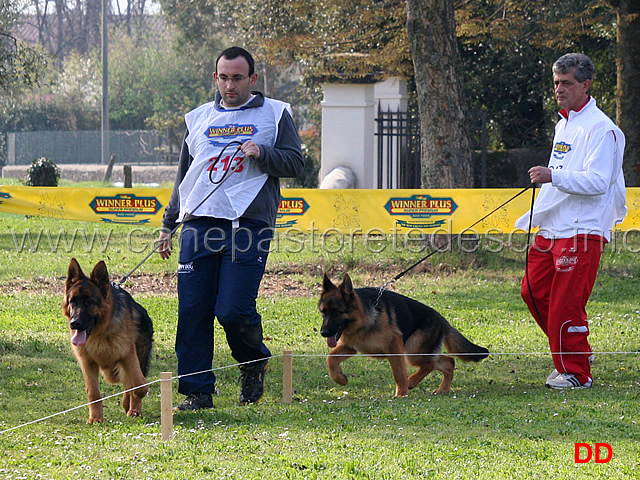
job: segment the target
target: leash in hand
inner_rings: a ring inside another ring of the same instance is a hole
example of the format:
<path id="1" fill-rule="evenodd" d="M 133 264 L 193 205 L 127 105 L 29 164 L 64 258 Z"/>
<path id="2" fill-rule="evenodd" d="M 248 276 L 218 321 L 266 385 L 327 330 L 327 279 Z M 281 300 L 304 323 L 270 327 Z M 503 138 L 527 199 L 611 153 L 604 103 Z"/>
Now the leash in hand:
<path id="1" fill-rule="evenodd" d="M 456 234 L 445 243 L 442 248 L 433 250 L 406 269 L 379 287 L 378 296 L 374 304 L 376 307 L 386 288 L 422 263 L 435 254 L 440 252 L 447 248 L 454 241 L 462 234 Z M 535 197 L 536 184 L 531 184 L 520 191 L 465 229 L 463 232 L 469 230 L 478 224 L 483 221 L 521 195 L 531 188 L 533 188 L 532 195 L 532 202 L 528 237 L 527 240 L 527 245 L 529 242 L 533 208 L 533 204 Z"/>
<path id="2" fill-rule="evenodd" d="M 228 161 L 227 165 L 231 166 L 236 157 L 240 151 L 240 147 L 242 142 L 235 140 L 226 144 L 210 168 L 209 173 L 209 178 L 210 182 L 214 187 L 192 210 L 190 214 L 195 213 L 197 209 L 201 206 L 215 193 L 234 172 L 239 171 L 241 166 L 248 157 L 241 157 L 235 166 L 225 169 L 222 177 L 218 180 L 213 181 L 213 173 L 223 154 L 227 148 L 233 145 L 239 146 Z M 159 241 L 156 246 L 128 273 L 119 280 L 115 285 L 120 286 L 161 247 Z M 171 239 L 182 224 L 178 223 L 170 233 L 168 239 Z"/>

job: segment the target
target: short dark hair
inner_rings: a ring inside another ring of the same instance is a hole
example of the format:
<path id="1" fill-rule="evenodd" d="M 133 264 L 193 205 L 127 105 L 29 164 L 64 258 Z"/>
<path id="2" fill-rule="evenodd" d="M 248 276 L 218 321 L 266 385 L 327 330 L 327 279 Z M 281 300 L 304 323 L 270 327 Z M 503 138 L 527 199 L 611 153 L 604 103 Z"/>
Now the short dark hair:
<path id="1" fill-rule="evenodd" d="M 579 53 L 569 53 L 562 56 L 554 62 L 552 69 L 553 73 L 560 73 L 565 74 L 573 72 L 575 77 L 578 82 L 583 82 L 587 80 L 592 80 L 594 75 L 595 69 L 591 59 L 586 55 Z"/>
<path id="2" fill-rule="evenodd" d="M 235 46 L 226 49 L 220 53 L 216 60 L 216 74 L 217 72 L 217 67 L 219 60 L 223 57 L 229 60 L 232 60 L 239 57 L 243 57 L 247 62 L 249 66 L 249 76 L 253 75 L 255 68 L 255 63 L 253 58 L 251 54 L 246 50 L 240 47 Z"/>

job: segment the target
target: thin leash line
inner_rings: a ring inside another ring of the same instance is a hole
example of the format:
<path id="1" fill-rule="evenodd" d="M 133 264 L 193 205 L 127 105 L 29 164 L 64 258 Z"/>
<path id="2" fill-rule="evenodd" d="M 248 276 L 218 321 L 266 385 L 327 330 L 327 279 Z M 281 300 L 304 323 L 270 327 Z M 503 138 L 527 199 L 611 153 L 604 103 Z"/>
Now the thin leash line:
<path id="1" fill-rule="evenodd" d="M 224 173 L 222 178 L 217 182 L 213 182 L 212 175 L 213 167 L 219 162 L 223 152 L 231 145 L 236 144 L 241 145 L 240 141 L 231 141 L 225 146 L 213 165 L 209 175 L 210 182 L 216 186 L 213 190 L 206 195 L 197 206 L 193 209 L 191 213 L 195 212 L 199 207 L 215 193 L 230 176 L 230 173 L 237 171 L 247 157 L 242 158 L 235 168 L 231 168 Z M 376 301 L 376 305 L 385 289 L 392 283 L 401 278 L 413 269 L 433 255 L 441 251 L 437 248 L 416 262 L 408 268 L 388 281 L 379 288 L 379 295 Z M 469 230 L 528 190 L 532 186 L 527 186 L 522 190 L 462 231 Z M 156 252 L 160 246 L 159 242 L 137 265 L 116 283 L 117 286 L 122 286 L 126 280 Z M 455 234 L 443 247 L 449 246 L 461 234 Z M 175 233 L 182 224 L 178 224 L 169 234 L 169 238 L 172 238 Z M 238 152 L 237 150 L 232 156 L 230 162 L 234 159 Z M 533 184 L 534 192 L 535 195 L 535 184 Z"/>
<path id="2" fill-rule="evenodd" d="M 209 174 L 209 180 L 215 186 L 192 210 L 189 214 L 192 214 L 206 202 L 224 183 L 230 177 L 232 173 L 236 172 L 247 157 L 242 157 L 236 166 L 225 171 L 221 179 L 216 182 L 213 181 L 212 176 L 213 169 L 220 159 L 226 148 L 233 144 L 242 145 L 242 143 L 238 141 L 230 141 L 224 148 L 216 160 L 212 165 Z M 156 246 L 130 271 L 115 284 L 118 286 L 122 286 L 127 279 L 141 266 L 159 249 L 160 243 L 158 242 Z M 175 233 L 182 225 L 182 223 L 180 223 L 174 227 L 169 234 L 169 239 L 171 239 Z M 231 157 L 229 164 L 230 166 L 232 160 L 235 158 L 239 150 L 237 150 Z"/>
<path id="3" fill-rule="evenodd" d="M 143 387 L 152 385 L 166 380 L 158 379 L 142 385 L 98 399 L 92 402 L 87 403 L 56 413 L 0 431 L 0 435 L 56 417 L 88 406 L 92 404 L 106 400 Z M 538 356 L 560 354 L 571 354 L 618 355 L 640 355 L 640 351 L 593 351 L 590 352 L 489 352 L 487 356 Z M 169 380 L 174 380 L 191 376 L 218 371 L 261 361 L 268 359 L 274 359 L 283 357 L 286 355 L 279 354 L 248 362 L 234 364 L 182 375 L 172 376 Z M 365 357 L 383 357 L 408 356 L 438 356 L 442 355 L 469 356 L 477 356 L 477 353 L 458 353 L 454 354 L 444 353 L 421 353 L 411 354 L 407 353 L 397 354 L 371 354 L 361 353 L 360 356 Z M 287 356 L 298 358 L 326 358 L 327 356 L 338 357 L 353 357 L 357 355 L 353 354 L 338 354 L 332 355 L 326 353 L 322 354 L 288 354 Z"/>
<path id="4" fill-rule="evenodd" d="M 224 146 L 218 155 L 214 162 L 209 168 L 209 179 L 210 183 L 214 185 L 218 185 L 224 182 L 229 172 L 235 170 L 231 168 L 223 171 L 223 175 L 221 179 L 217 181 L 213 181 L 213 173 L 215 170 L 215 168 L 219 162 L 227 148 L 232 145 L 236 145 L 241 146 L 243 143 L 237 140 L 232 140 Z M 228 165 L 230 166 L 240 150 L 239 151 L 239 147 L 233 154 L 228 161 Z M 201 204 L 194 209 L 192 213 L 198 208 Z M 238 165 L 239 166 L 242 162 L 242 158 Z"/>
<path id="5" fill-rule="evenodd" d="M 390 280 L 389 280 L 381 286 L 379 288 L 378 296 L 374 304 L 374 308 L 376 307 L 383 293 L 389 285 L 398 280 L 432 256 L 437 253 L 441 253 L 442 249 L 447 247 L 461 235 L 459 232 L 449 239 L 442 248 L 436 248 L 428 254 L 423 257 L 406 269 L 398 274 Z M 528 189 L 533 188 L 532 203 L 535 196 L 535 184 L 527 186 L 500 205 L 492 210 L 474 223 L 466 228 L 462 232 L 469 230 L 481 222 L 527 191 Z"/>
<path id="6" fill-rule="evenodd" d="M 527 236 L 527 243 L 525 257 L 525 276 L 527 284 L 529 296 L 530 296 L 533 307 L 539 323 L 542 324 L 542 317 L 535 301 L 529 275 L 529 252 L 532 246 L 531 243 L 531 231 L 532 227 L 536 185 L 534 182 L 529 217 L 529 222 Z M 535 237 L 534 242 L 535 244 Z"/>

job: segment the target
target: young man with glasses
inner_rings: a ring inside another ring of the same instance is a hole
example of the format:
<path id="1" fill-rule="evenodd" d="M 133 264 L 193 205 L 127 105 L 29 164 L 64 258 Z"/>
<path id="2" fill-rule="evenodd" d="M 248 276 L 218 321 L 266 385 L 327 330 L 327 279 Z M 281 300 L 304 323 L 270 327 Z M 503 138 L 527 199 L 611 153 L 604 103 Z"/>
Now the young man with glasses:
<path id="1" fill-rule="evenodd" d="M 303 171 L 304 161 L 296 128 L 292 119 L 290 105 L 264 96 L 261 92 L 252 90 L 257 81 L 252 55 L 241 47 L 231 47 L 217 57 L 214 78 L 217 88 L 214 101 L 205 104 L 184 115 L 187 127 L 181 152 L 176 182 L 164 214 L 158 249 L 162 258 L 167 259 L 171 253 L 171 232 L 181 223 L 178 275 L 178 321 L 176 343 L 180 392 L 187 398 L 173 410 L 184 411 L 213 407 L 212 396 L 215 391 L 215 375 L 212 371 L 214 316 L 222 324 L 233 358 L 240 364 L 241 380 L 240 403 L 254 403 L 260 399 L 264 390 L 264 376 L 270 352 L 264 343 L 261 316 L 256 310 L 256 298 L 265 267 L 280 199 L 279 177 L 297 177 Z"/>

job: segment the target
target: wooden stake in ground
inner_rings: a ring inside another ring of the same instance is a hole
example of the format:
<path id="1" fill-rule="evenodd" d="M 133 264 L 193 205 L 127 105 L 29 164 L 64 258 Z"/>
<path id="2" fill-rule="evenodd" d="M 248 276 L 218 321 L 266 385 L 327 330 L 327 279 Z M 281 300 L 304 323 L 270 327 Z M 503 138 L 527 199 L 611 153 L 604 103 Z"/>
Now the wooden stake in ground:
<path id="1" fill-rule="evenodd" d="M 162 436 L 163 440 L 170 440 L 173 436 L 173 422 L 172 399 L 172 376 L 171 372 L 161 372 L 160 376 L 161 382 L 160 381 L 161 389 L 161 420 Z"/>
<path id="2" fill-rule="evenodd" d="M 293 359 L 292 351 L 285 349 L 283 359 L 283 402 L 288 404 L 292 403 L 292 396 L 293 390 L 292 381 L 293 371 L 292 367 Z"/>

